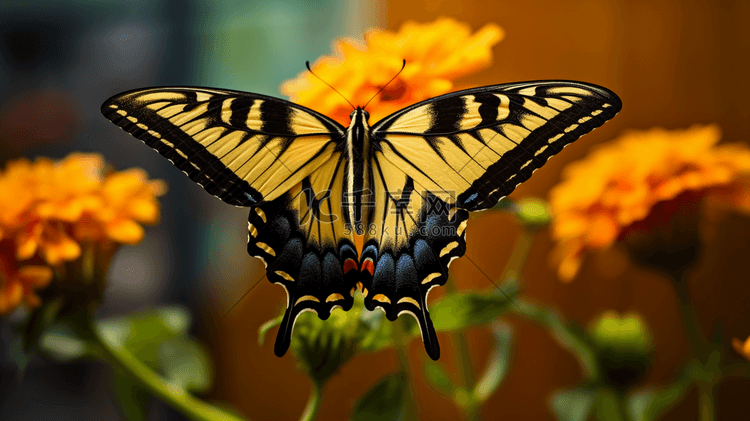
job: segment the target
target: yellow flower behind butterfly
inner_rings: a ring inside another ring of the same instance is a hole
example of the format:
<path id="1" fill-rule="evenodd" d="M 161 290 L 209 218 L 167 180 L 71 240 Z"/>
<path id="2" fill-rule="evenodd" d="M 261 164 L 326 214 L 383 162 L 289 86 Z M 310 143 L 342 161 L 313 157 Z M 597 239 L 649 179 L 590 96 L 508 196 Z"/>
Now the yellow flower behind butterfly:
<path id="1" fill-rule="evenodd" d="M 24 299 L 29 306 L 39 305 L 33 291 L 47 285 L 52 277 L 51 267 L 80 258 L 84 243 L 95 243 L 99 248 L 139 242 L 143 236 L 143 229 L 140 224 L 153 224 L 159 220 L 158 197 L 166 192 L 165 184 L 160 181 L 150 181 L 142 170 L 134 169 L 118 172 L 108 170 L 102 157 L 94 154 L 72 154 L 58 163 L 44 158 L 32 162 L 22 159 L 8 163 L 5 170 L 0 175 L 0 295 L 0 315 L 9 312 Z"/>
<path id="2" fill-rule="evenodd" d="M 397 33 L 374 28 L 366 33 L 364 44 L 350 39 L 340 39 L 333 44 L 338 56 L 323 56 L 312 66 L 312 70 L 321 78 L 331 85 L 356 106 L 363 106 L 372 98 L 367 108 L 371 124 L 408 105 L 453 91 L 456 78 L 473 73 L 488 66 L 492 59 L 491 47 L 503 38 L 503 31 L 498 25 L 488 24 L 473 34 L 469 26 L 449 18 L 441 18 L 431 23 L 405 22 Z M 291 101 L 306 106 L 331 117 L 344 125 L 348 125 L 351 106 L 330 88 L 306 71 L 293 80 L 286 81 L 281 88 L 282 93 L 289 96 Z M 406 60 L 406 67 L 398 76 L 379 96 L 373 97 L 402 68 L 402 60 Z"/>
<path id="3" fill-rule="evenodd" d="M 648 228 L 643 222 L 660 223 L 671 215 L 669 211 L 679 205 L 671 202 L 683 200 L 706 200 L 712 204 L 750 213 L 750 148 L 740 144 L 716 145 L 720 139 L 720 130 L 715 124 L 670 131 L 658 128 L 642 132 L 636 131 L 627 133 L 617 140 L 599 147 L 585 159 L 571 164 L 564 169 L 563 181 L 550 192 L 550 204 L 554 218 L 551 232 L 557 244 L 552 258 L 557 265 L 559 278 L 570 281 L 578 271 L 583 254 L 587 250 L 607 248 L 631 229 L 643 230 Z"/>

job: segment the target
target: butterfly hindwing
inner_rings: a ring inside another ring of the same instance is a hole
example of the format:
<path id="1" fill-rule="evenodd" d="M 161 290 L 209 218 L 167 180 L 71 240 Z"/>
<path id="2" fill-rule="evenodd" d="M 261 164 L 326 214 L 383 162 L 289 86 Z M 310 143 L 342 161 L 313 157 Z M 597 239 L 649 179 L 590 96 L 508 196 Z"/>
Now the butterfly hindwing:
<path id="1" fill-rule="evenodd" d="M 365 307 L 370 310 L 381 307 L 391 322 L 403 313 L 411 314 L 419 324 L 425 348 L 429 356 L 436 361 L 439 357 L 440 350 L 435 331 L 427 306 L 427 296 L 432 287 L 444 285 L 448 278 L 448 268 L 451 261 L 463 255 L 466 248 L 465 235 L 468 213 L 446 202 L 444 193 L 428 191 L 378 152 L 373 159 L 371 184 L 372 198 L 361 261 L 365 301 Z"/>
<path id="2" fill-rule="evenodd" d="M 428 189 L 453 193 L 451 201 L 461 208 L 472 211 L 490 208 L 515 189 L 517 185 L 526 180 L 552 156 L 561 151 L 563 147 L 612 118 L 621 108 L 621 102 L 613 92 L 599 86 L 578 82 L 556 81 L 540 81 L 490 86 L 451 93 L 410 106 L 387 117 L 373 126 L 372 137 L 382 149 L 384 156 Z"/>
<path id="3" fill-rule="evenodd" d="M 107 118 L 163 155 L 209 192 L 228 203 L 239 206 L 248 206 L 279 197 L 324 163 L 328 161 L 344 137 L 345 129 L 334 121 L 313 111 L 292 103 L 263 95 L 216 89 L 175 87 L 145 89 L 128 92 L 112 97 L 102 105 L 102 112 Z"/>

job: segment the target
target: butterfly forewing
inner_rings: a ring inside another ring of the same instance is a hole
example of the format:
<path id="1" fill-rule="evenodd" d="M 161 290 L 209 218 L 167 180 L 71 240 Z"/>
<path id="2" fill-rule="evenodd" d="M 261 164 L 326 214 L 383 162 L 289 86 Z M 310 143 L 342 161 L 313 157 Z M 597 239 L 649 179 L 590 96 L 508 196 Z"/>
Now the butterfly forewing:
<path id="1" fill-rule="evenodd" d="M 605 88 L 579 82 L 555 81 L 543 81 L 498 85 L 456 92 L 419 103 L 393 114 L 374 125 L 372 130 L 373 142 L 378 142 L 386 157 L 429 190 L 451 192 L 453 201 L 458 207 L 472 211 L 490 208 L 515 189 L 517 185 L 526 180 L 553 155 L 561 151 L 563 147 L 612 118 L 621 109 L 621 102 L 615 94 Z"/>
<path id="2" fill-rule="evenodd" d="M 334 121 L 313 111 L 286 101 L 261 95 L 233 91 L 198 88 L 151 88 L 124 93 L 111 98 L 103 104 L 102 111 L 105 116 L 123 129 L 141 140 L 167 158 L 210 193 L 233 205 L 248 206 L 277 198 L 330 159 L 344 137 L 345 129 Z"/>

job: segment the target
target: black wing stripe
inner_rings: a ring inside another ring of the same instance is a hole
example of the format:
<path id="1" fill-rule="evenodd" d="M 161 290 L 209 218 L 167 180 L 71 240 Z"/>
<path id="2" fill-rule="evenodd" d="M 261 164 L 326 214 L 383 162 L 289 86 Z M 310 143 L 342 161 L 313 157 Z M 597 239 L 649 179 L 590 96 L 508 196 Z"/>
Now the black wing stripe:
<path id="1" fill-rule="evenodd" d="M 489 208 L 527 179 L 552 156 L 561 151 L 563 147 L 612 118 L 621 109 L 621 102 L 615 94 L 603 88 L 578 82 L 556 81 L 542 81 L 485 87 L 449 94 L 413 105 L 386 118 L 372 127 L 373 136 L 388 158 L 402 167 L 415 179 L 430 189 L 451 190 L 457 193 L 457 205 L 468 210 L 479 210 Z M 435 166 L 440 160 L 448 166 Z M 426 146 L 436 151 L 431 154 Z"/>
<path id="2" fill-rule="evenodd" d="M 111 98 L 103 104 L 102 111 L 105 116 L 173 162 L 181 170 L 210 193 L 233 205 L 250 206 L 276 197 L 323 163 L 325 157 L 342 144 L 345 131 L 339 124 L 311 110 L 282 100 L 256 94 L 201 88 L 178 88 L 156 88 L 127 92 Z M 293 139 L 306 138 L 305 142 L 319 146 L 292 149 Z M 296 160 L 284 162 L 284 154 L 299 151 L 305 153 Z M 282 177 L 285 181 L 276 185 L 269 182 L 269 177 Z"/>

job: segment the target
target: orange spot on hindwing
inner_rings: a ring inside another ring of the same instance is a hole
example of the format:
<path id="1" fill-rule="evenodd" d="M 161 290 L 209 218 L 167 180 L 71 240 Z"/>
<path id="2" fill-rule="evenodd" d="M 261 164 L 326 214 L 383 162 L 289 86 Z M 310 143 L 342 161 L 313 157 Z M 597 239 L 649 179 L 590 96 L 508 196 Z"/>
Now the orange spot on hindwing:
<path id="1" fill-rule="evenodd" d="M 368 259 L 365 259 L 361 266 L 360 271 L 363 272 L 367 271 L 372 277 L 374 274 L 374 266 L 373 262 L 370 258 L 366 258 Z"/>

